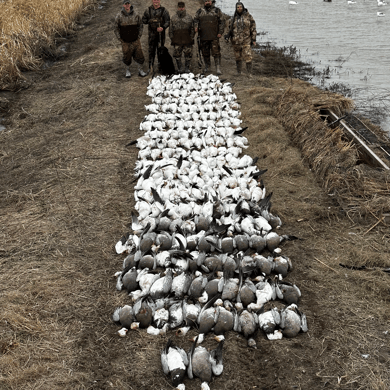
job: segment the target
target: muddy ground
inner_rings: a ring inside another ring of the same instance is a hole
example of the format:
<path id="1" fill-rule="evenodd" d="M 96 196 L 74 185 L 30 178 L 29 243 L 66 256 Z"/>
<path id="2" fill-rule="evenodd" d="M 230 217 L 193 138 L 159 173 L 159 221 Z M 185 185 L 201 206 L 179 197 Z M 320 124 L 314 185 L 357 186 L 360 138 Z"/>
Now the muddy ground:
<path id="1" fill-rule="evenodd" d="M 177 337 L 172 332 L 163 337 L 150 336 L 143 330 L 130 332 L 124 339 L 117 336 L 118 327 L 111 319 L 114 308 L 128 303 L 126 293 L 116 291 L 114 273 L 121 269 L 123 257 L 115 254 L 114 245 L 128 229 L 133 204 L 133 172 L 138 150 L 125 144 L 141 135 L 138 127 L 146 112 L 148 78 L 133 77 L 125 80 L 120 48 L 113 34 L 112 22 L 120 7 L 119 2 L 108 0 L 100 10 L 97 6 L 82 17 L 72 34 L 62 40 L 67 49 L 67 55 L 42 71 L 25 73 L 26 79 L 18 92 L 0 91 L 0 97 L 8 99 L 9 104 L 2 105 L 5 130 L 0 132 L 0 260 L 1 264 L 0 359 L 0 388 L 9 390 L 36 389 L 172 389 L 170 382 L 163 374 L 160 362 L 160 352 L 169 337 Z M 380 268 L 390 267 L 389 226 L 373 217 L 353 222 L 347 214 L 323 188 L 301 156 L 299 145 L 294 145 L 275 113 L 274 100 L 280 90 L 295 85 L 289 70 L 278 58 L 271 60 L 256 58 L 253 78 L 235 77 L 231 48 L 222 42 L 222 78 L 235 82 L 234 91 L 238 96 L 250 146 L 245 152 L 253 157 L 259 156 L 258 167 L 269 169 L 263 178 L 268 192 L 273 192 L 273 209 L 284 221 L 280 232 L 301 238 L 283 245 L 283 252 L 291 258 L 294 268 L 287 279 L 298 285 L 302 292 L 300 308 L 307 315 L 309 331 L 294 338 L 270 342 L 259 332 L 256 336 L 258 349 L 249 349 L 244 338 L 231 331 L 224 345 L 224 373 L 211 383 L 213 389 L 388 389 L 390 381 L 389 360 L 389 275 Z M 338 263 L 368 266 L 364 271 L 342 268 Z M 187 389 L 200 389 L 200 380 L 185 381 Z M 197 1 L 187 2 L 187 9 L 193 15 L 200 5 Z M 162 3 L 173 14 L 177 1 L 166 0 Z M 194 329 L 179 343 L 189 348 Z M 144 10 L 145 2 L 138 0 L 133 3 L 137 10 Z M 216 345 L 210 336 L 204 345 L 211 347 Z M 192 70 L 198 74 L 195 55 Z M 146 33 L 141 40 L 146 48 Z"/>

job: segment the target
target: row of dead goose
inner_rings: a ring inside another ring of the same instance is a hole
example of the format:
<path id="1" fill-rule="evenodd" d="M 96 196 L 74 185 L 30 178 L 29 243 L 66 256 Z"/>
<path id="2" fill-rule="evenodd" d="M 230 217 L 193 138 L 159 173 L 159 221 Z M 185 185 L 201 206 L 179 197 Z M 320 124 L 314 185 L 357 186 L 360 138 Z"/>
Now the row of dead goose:
<path id="1" fill-rule="evenodd" d="M 117 333 L 124 338 L 130 329 L 144 328 L 150 335 L 163 335 L 176 328 L 176 336 L 184 335 L 191 329 L 196 329 L 198 334 L 187 353 L 169 339 L 161 354 L 161 360 L 164 373 L 171 376 L 172 382 L 177 388 L 184 389 L 184 376 L 200 378 L 203 389 L 207 389 L 214 375 L 221 375 L 223 368 L 222 351 L 225 333 L 233 330 L 245 336 L 249 346 L 256 347 L 255 334 L 259 329 L 271 340 L 292 337 L 307 330 L 306 316 L 297 307 L 301 292 L 297 286 L 284 280 L 292 268 L 292 260 L 282 254 L 280 243 L 297 237 L 275 233 L 283 224 L 279 217 L 271 213 L 271 194 L 267 194 L 262 178 L 267 169 L 258 170 L 255 159 L 241 154 L 249 143 L 243 134 L 238 103 L 230 83 L 225 83 L 216 76 L 202 76 L 189 73 L 170 77 L 162 76 L 152 78 L 146 94 L 152 98 L 152 104 L 145 106 L 150 112 L 139 127 L 145 134 L 126 146 L 136 145 L 139 149 L 135 172 L 135 209 L 138 214 L 132 213 L 131 231 L 115 244 L 116 253 L 126 255 L 121 270 L 116 273 L 116 289 L 126 291 L 130 302 L 114 310 L 113 320 L 122 327 Z M 207 334 L 212 334 L 220 344 L 211 352 L 200 345 Z"/>
<path id="2" fill-rule="evenodd" d="M 210 202 L 205 205 L 196 213 L 197 208 L 188 203 L 178 203 L 182 205 L 182 209 L 170 201 L 165 203 L 166 209 L 155 217 L 149 214 L 154 212 L 149 201 L 141 200 L 138 209 L 145 216 L 147 232 L 143 231 L 139 237 L 137 233 L 144 227 L 139 222 L 131 224 L 136 228 L 136 233 L 127 235 L 116 244 L 116 251 L 120 253 L 138 248 L 135 254 L 138 261 L 140 255 L 150 250 L 159 250 L 180 249 L 192 251 L 207 252 L 216 250 L 227 254 L 237 248 L 241 252 L 253 247 L 259 253 L 266 248 L 271 252 L 285 240 L 292 240 L 293 236 L 279 234 L 271 230 L 273 225 L 280 226 L 280 219 L 265 218 L 261 215 L 248 215 L 241 211 L 236 215 L 233 210 L 233 216 L 226 216 L 223 209 L 219 210 Z M 145 208 L 142 208 L 143 203 Z"/>
<path id="3" fill-rule="evenodd" d="M 240 236 L 220 238 L 216 236 L 206 236 L 204 231 L 201 231 L 200 241 L 192 240 L 200 235 L 185 237 L 181 234 L 173 233 L 171 237 L 167 232 L 158 234 L 154 232 L 141 239 L 139 244 L 134 244 L 130 247 L 128 238 L 124 246 L 120 240 L 118 247 L 127 248 L 134 248 L 135 252 L 125 257 L 123 264 L 123 270 L 118 273 L 118 284 L 132 268 L 136 267 L 139 271 L 147 268 L 153 270 L 170 267 L 178 274 L 189 271 L 193 274 L 197 271 L 209 272 L 230 272 L 229 275 L 241 271 L 245 274 L 251 273 L 269 275 L 273 272 L 285 277 L 292 268 L 292 263 L 289 257 L 282 255 L 276 245 L 285 237 L 291 240 L 290 236 L 280 236 L 273 232 L 269 233 L 265 239 L 260 236 L 248 236 L 244 234 Z M 264 256 L 261 252 L 266 248 L 273 254 Z M 237 247 L 243 249 L 238 252 Z"/>
<path id="4" fill-rule="evenodd" d="M 301 330 L 305 331 L 305 315 L 300 313 L 297 306 L 301 293 L 296 285 L 284 282 L 280 283 L 259 278 L 256 284 L 248 278 L 239 287 L 239 281 L 235 278 L 207 279 L 199 271 L 193 280 L 187 273 L 183 279 L 179 276 L 173 278 L 172 270 L 168 269 L 164 277 L 156 277 L 145 269 L 141 273 L 139 281 L 143 288 L 141 294 L 132 296 L 136 298 L 134 305 L 126 305 L 115 310 L 113 317 L 122 327 L 131 328 L 147 328 L 149 333 L 163 334 L 169 329 L 174 329 L 184 324 L 188 327 L 194 326 L 200 333 L 205 334 L 213 331 L 216 336 L 232 330 L 242 333 L 247 339 L 260 327 L 266 334 L 269 339 L 283 334 L 288 337 L 295 337 Z M 264 311 L 265 304 L 277 299 L 283 300 L 287 308 L 281 310 L 276 307 L 270 310 L 274 318 L 274 328 L 263 327 L 262 319 L 269 317 L 269 313 Z M 296 312 L 296 328 L 284 327 L 283 316 L 291 316 L 289 310 Z M 282 330 L 275 333 L 278 324 Z M 125 282 L 129 285 L 130 279 Z"/>
<path id="5" fill-rule="evenodd" d="M 170 296 L 182 300 L 186 295 L 191 300 L 205 303 L 220 292 L 222 300 L 228 299 L 233 302 L 242 303 L 244 307 L 254 308 L 277 298 L 288 303 L 297 303 L 300 296 L 300 290 L 296 285 L 282 280 L 282 276 L 290 267 L 290 258 L 278 256 L 273 264 L 268 263 L 268 275 L 273 271 L 278 277 L 267 276 L 258 265 L 259 255 L 248 261 L 243 260 L 239 266 L 239 275 L 235 275 L 237 264 L 234 258 L 226 256 L 226 261 L 223 265 L 223 271 L 217 271 L 218 268 L 213 268 L 217 260 L 216 256 L 206 258 L 206 263 L 213 271 L 207 275 L 197 270 L 197 263 L 194 264 L 194 269 L 189 268 L 185 269 L 175 267 L 178 263 L 178 258 L 174 259 L 172 254 L 171 263 L 166 266 L 167 270 L 163 276 L 158 271 L 147 268 L 139 269 L 135 266 L 127 267 L 122 271 L 118 271 L 117 286 L 118 291 L 126 290 L 134 303 L 140 298 L 149 296 L 153 299 L 161 299 Z M 257 305 L 251 305 L 257 300 Z"/>

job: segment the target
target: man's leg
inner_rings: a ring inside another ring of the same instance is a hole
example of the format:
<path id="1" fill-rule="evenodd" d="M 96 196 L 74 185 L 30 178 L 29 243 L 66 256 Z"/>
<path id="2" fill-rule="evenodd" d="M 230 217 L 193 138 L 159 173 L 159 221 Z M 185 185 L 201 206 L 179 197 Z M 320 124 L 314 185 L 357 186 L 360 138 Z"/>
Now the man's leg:
<path id="1" fill-rule="evenodd" d="M 157 42 L 158 34 L 157 36 L 149 33 L 148 40 L 148 50 L 149 68 L 149 72 L 150 72 L 153 65 L 154 65 L 154 61 L 156 53 L 157 45 L 158 40 Z"/>
<path id="2" fill-rule="evenodd" d="M 123 56 L 122 60 L 125 65 L 125 76 L 126 78 L 130 78 L 131 76 L 130 68 L 131 60 L 132 55 L 131 50 L 129 43 L 123 42 L 122 43 L 122 50 Z"/>
<path id="3" fill-rule="evenodd" d="M 242 69 L 242 49 L 240 45 L 234 45 L 233 43 L 233 49 L 236 62 L 237 72 L 238 75 L 241 75 Z"/>
<path id="4" fill-rule="evenodd" d="M 249 79 L 250 78 L 252 77 L 252 50 L 250 45 L 244 45 L 242 48 L 242 56 L 244 60 L 246 63 L 246 67 Z"/>
<path id="5" fill-rule="evenodd" d="M 252 76 L 252 62 L 247 62 L 246 64 L 247 74 L 248 72 L 248 77 L 251 78 Z"/>
<path id="6" fill-rule="evenodd" d="M 192 55 L 192 50 L 193 46 L 191 45 L 186 45 L 188 46 L 184 46 L 183 53 L 184 53 L 185 61 L 185 67 L 184 71 L 185 73 L 189 73 L 190 71 L 190 66 Z"/>
<path id="7" fill-rule="evenodd" d="M 215 64 L 216 68 L 216 73 L 217 75 L 221 75 L 222 73 L 220 66 L 221 64 L 221 58 L 219 55 L 218 57 L 214 57 Z"/>
<path id="8" fill-rule="evenodd" d="M 201 50 L 205 65 L 204 69 L 204 73 L 206 73 L 210 68 L 211 64 L 210 53 L 211 45 L 211 41 L 201 41 Z"/>
<path id="9" fill-rule="evenodd" d="M 156 51 L 158 47 L 164 46 L 165 42 L 165 31 L 164 31 L 160 33 L 157 33 L 156 42 Z M 161 74 L 161 65 L 158 57 L 158 69 Z"/>
<path id="10" fill-rule="evenodd" d="M 179 45 L 175 45 L 174 47 L 173 58 L 175 58 L 176 63 L 177 67 L 177 72 L 180 73 L 178 74 L 183 73 L 183 66 L 181 60 L 181 58 L 183 50 L 183 46 Z"/>
<path id="11" fill-rule="evenodd" d="M 143 70 L 143 65 L 145 61 L 144 55 L 142 49 L 141 43 L 139 39 L 133 43 L 133 57 L 138 67 L 138 72 L 141 77 L 144 77 L 148 74 Z"/>
<path id="12" fill-rule="evenodd" d="M 220 66 L 221 64 L 221 52 L 220 48 L 219 39 L 214 39 L 216 40 L 211 41 L 211 53 L 213 56 L 215 61 L 216 69 L 216 73 L 217 75 L 221 75 L 222 74 Z"/>

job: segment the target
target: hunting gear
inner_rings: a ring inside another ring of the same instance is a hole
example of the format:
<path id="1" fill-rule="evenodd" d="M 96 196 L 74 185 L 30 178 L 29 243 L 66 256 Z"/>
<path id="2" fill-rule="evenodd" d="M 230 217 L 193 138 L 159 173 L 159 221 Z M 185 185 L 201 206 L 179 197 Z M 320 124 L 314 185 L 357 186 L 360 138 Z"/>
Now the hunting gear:
<path id="1" fill-rule="evenodd" d="M 242 2 L 237 2 L 235 12 L 231 20 L 228 34 L 224 37 L 226 41 L 231 40 L 236 61 L 237 73 L 241 75 L 242 67 L 242 61 L 245 61 L 248 75 L 251 78 L 252 70 L 252 53 L 251 46 L 256 45 L 256 25 L 255 21 L 244 6 Z"/>
<path id="2" fill-rule="evenodd" d="M 147 76 L 141 67 L 145 61 L 140 40 L 143 32 L 143 26 L 141 18 L 135 11 L 129 0 L 124 0 L 122 10 L 116 15 L 114 26 L 115 26 L 114 31 L 117 38 L 122 44 L 123 62 L 125 65 L 126 77 L 131 77 L 130 66 L 133 58 L 138 66 L 138 72 L 141 77 Z"/>
<path id="3" fill-rule="evenodd" d="M 169 36 L 171 40 L 171 44 L 174 48 L 173 56 L 175 59 L 177 65 L 178 73 L 189 73 L 190 71 L 189 67 L 191 62 L 194 39 L 195 34 L 193 18 L 186 13 L 185 4 L 184 2 L 178 2 L 178 9 L 176 14 L 171 18 L 169 30 Z M 185 63 L 185 67 L 183 70 L 183 65 L 181 59 L 182 54 L 184 54 Z"/>
<path id="4" fill-rule="evenodd" d="M 200 49 L 202 53 L 205 65 L 204 72 L 207 72 L 211 65 L 210 55 L 213 55 L 216 67 L 216 71 L 218 75 L 222 74 L 220 67 L 221 63 L 221 53 L 219 40 L 224 32 L 224 22 L 222 13 L 220 9 L 214 6 L 212 0 L 204 0 L 204 6 L 197 11 L 194 18 L 194 26 L 195 30 L 198 34 L 198 38 L 200 42 Z"/>
<path id="5" fill-rule="evenodd" d="M 170 17 L 168 12 L 165 8 L 160 6 L 160 0 L 152 0 L 152 5 L 146 9 L 142 18 L 143 24 L 148 24 L 148 43 L 149 51 L 148 49 L 149 59 L 149 72 L 153 66 L 157 49 L 159 45 L 164 47 L 165 41 L 165 31 L 169 26 L 170 21 Z M 159 66 L 160 69 L 160 63 Z"/>

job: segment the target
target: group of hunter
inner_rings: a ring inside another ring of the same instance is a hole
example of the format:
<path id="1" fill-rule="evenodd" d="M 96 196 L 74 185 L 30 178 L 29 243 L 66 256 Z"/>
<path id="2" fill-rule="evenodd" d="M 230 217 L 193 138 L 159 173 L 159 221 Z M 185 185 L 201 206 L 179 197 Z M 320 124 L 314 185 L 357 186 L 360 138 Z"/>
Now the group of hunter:
<path id="1" fill-rule="evenodd" d="M 161 0 L 152 0 L 152 5 L 147 8 L 142 17 L 135 11 L 130 0 L 123 0 L 123 6 L 115 19 L 115 35 L 121 41 L 123 56 L 123 61 L 126 67 L 126 77 L 131 77 L 130 67 L 133 58 L 138 66 L 139 76 L 144 77 L 149 73 L 154 65 L 157 48 L 165 45 L 166 31 L 169 27 L 169 36 L 178 73 L 189 72 L 193 49 L 195 34 L 197 34 L 198 46 L 203 58 L 203 71 L 208 72 L 211 66 L 211 56 L 213 56 L 217 75 L 221 75 L 221 56 L 220 39 L 224 33 L 225 23 L 221 10 L 215 6 L 213 0 L 204 0 L 204 6 L 197 11 L 194 18 L 187 14 L 184 2 L 179 1 L 176 14 L 171 18 L 167 9 L 161 6 Z M 243 60 L 246 64 L 246 68 L 250 77 L 252 72 L 252 52 L 251 48 L 256 42 L 256 26 L 255 21 L 241 2 L 237 2 L 234 15 L 231 19 L 228 32 L 224 37 L 226 41 L 231 41 L 236 61 L 237 73 L 241 74 Z M 143 68 L 145 60 L 140 40 L 143 32 L 143 24 L 148 24 L 148 52 L 149 66 L 147 72 Z M 184 55 L 184 66 L 182 61 Z"/>

